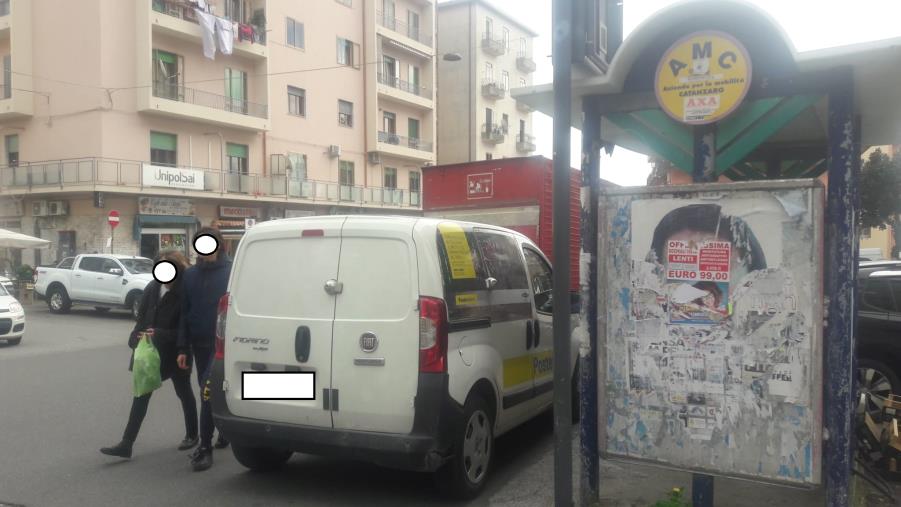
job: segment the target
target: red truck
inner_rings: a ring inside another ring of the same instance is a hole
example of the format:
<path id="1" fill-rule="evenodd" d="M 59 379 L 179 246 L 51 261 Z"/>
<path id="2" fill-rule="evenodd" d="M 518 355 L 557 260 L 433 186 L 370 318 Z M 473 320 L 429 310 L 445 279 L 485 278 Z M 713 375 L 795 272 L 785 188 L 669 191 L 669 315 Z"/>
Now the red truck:
<path id="1" fill-rule="evenodd" d="M 533 240 L 548 257 L 553 261 L 552 202 L 553 161 L 541 156 L 532 156 L 443 165 L 423 168 L 423 210 L 425 216 L 462 220 L 501 226 L 520 232 Z M 570 220 L 570 282 L 572 291 L 579 289 L 580 226 L 580 201 L 581 171 L 572 168 L 570 182 L 571 187 Z"/>

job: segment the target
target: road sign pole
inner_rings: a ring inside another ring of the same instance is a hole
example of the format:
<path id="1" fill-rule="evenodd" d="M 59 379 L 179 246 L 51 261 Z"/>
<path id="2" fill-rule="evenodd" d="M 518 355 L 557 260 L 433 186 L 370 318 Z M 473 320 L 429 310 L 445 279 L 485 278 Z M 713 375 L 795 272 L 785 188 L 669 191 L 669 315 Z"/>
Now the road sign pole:
<path id="1" fill-rule="evenodd" d="M 115 227 L 111 226 L 111 230 L 110 247 L 110 255 L 114 254 L 114 235 Z"/>

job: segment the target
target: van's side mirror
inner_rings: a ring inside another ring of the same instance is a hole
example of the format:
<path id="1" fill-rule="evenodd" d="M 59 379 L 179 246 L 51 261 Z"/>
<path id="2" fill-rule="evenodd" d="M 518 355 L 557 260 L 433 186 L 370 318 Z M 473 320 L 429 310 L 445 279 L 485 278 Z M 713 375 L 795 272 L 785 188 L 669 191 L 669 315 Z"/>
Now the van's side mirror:
<path id="1" fill-rule="evenodd" d="M 109 270 L 109 274 L 115 275 L 118 276 L 122 276 L 123 274 L 123 270 L 119 268 L 112 268 Z"/>
<path id="2" fill-rule="evenodd" d="M 498 282 L 498 280 L 492 277 L 489 277 L 485 279 L 485 285 L 487 290 L 491 290 L 495 288 Z"/>

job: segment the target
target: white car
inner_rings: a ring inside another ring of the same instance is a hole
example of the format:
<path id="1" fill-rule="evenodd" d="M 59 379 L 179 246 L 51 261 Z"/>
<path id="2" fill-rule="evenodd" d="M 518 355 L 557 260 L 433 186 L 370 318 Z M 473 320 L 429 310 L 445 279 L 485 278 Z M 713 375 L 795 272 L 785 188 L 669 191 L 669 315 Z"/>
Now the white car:
<path id="1" fill-rule="evenodd" d="M 555 364 L 573 373 L 578 347 L 572 345 L 572 356 L 555 362 L 552 341 L 551 266 L 538 247 L 522 234 L 496 226 L 416 217 L 335 216 L 279 220 L 260 224 L 249 230 L 238 247 L 227 293 L 220 302 L 215 358 L 211 375 L 213 413 L 219 430 L 231 441 L 236 460 L 250 469 L 262 470 L 280 467 L 294 451 L 364 460 L 395 468 L 434 472 L 442 491 L 454 497 L 474 497 L 483 488 L 494 458 L 494 438 L 551 408 Z M 292 391 L 292 372 L 314 373 L 312 395 Z M 248 392 L 277 378 L 286 380 L 270 394 L 244 396 Z"/>
<path id="2" fill-rule="evenodd" d="M 14 284 L 12 280 L 4 276 L 0 276 L 0 284 L 8 293 L 12 294 L 14 291 Z"/>
<path id="3" fill-rule="evenodd" d="M 16 345 L 20 343 L 24 335 L 25 329 L 25 313 L 21 304 L 6 290 L 5 286 L 0 285 L 0 341 L 4 341 L 8 344 L 12 345 Z"/>

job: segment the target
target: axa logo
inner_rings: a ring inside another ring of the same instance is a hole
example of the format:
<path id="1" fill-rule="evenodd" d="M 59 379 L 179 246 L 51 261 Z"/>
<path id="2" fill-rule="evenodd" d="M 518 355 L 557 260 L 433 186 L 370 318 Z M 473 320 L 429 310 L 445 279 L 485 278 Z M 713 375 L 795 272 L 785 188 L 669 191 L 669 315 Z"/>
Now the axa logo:
<path id="1" fill-rule="evenodd" d="M 238 337 L 237 336 L 233 338 L 233 343 L 237 343 L 259 345 L 268 345 L 270 342 L 270 340 L 265 338 L 260 338 Z"/>

